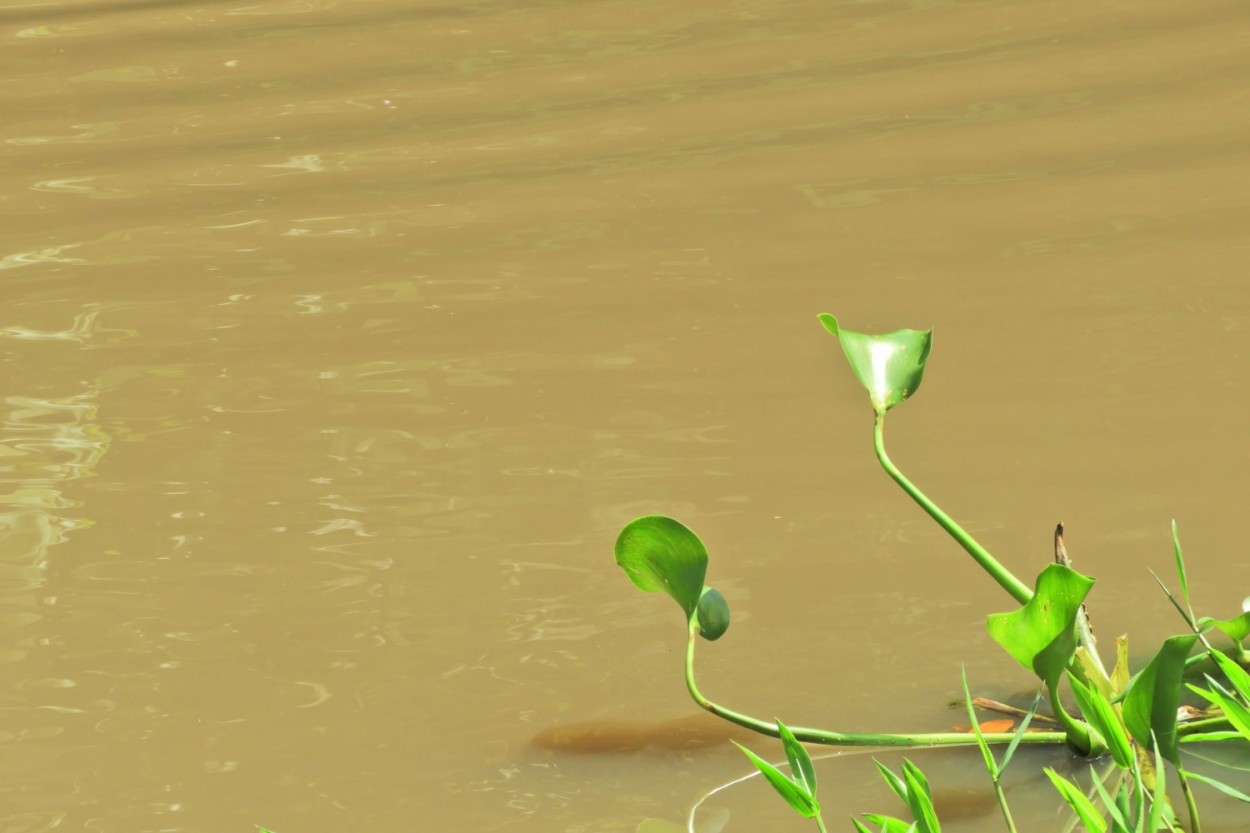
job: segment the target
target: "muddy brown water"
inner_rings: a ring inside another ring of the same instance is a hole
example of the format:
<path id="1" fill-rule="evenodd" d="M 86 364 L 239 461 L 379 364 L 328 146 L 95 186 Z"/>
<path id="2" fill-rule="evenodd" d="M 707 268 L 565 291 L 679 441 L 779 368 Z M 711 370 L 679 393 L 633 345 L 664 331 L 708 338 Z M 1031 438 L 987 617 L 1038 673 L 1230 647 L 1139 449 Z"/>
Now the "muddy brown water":
<path id="1" fill-rule="evenodd" d="M 682 625 L 671 603 L 635 592 L 610 558 L 616 530 L 640 513 L 674 514 L 704 535 L 736 621 L 722 642 L 700 647 L 700 681 L 709 696 L 751 714 L 847 730 L 947 729 L 963 662 L 978 692 L 1002 697 L 1029 681 L 983 634 L 983 615 L 1011 605 L 875 468 L 868 408 L 815 314 L 833 311 L 853 330 L 935 327 L 934 357 L 920 395 L 890 416 L 893 459 L 1022 576 L 1046 564 L 1054 522 L 1064 520 L 1075 565 L 1100 579 L 1089 604 L 1099 634 L 1131 633 L 1139 650 L 1180 628 L 1146 570 L 1170 570 L 1169 519 L 1179 519 L 1199 609 L 1226 617 L 1250 591 L 1246 552 L 1250 314 L 1250 9 L 1242 2 L 572 2 L 13 2 L 1 8 L 0 403 L 1 830 L 145 831 L 633 831 L 646 816 L 681 824 L 701 794 L 748 771 L 730 744 L 657 743 L 669 721 L 692 719 L 681 676 Z M 821 762 L 828 819 L 892 806 L 865 755 Z M 716 794 L 726 830 L 801 828 L 757 780 Z M 932 780 L 980 807 L 975 756 L 925 753 Z M 579 732 L 620 735 L 606 750 L 573 750 Z M 1037 830 L 1059 817 L 1048 797 L 1035 802 Z M 1027 767 L 1012 795 L 1046 795 Z M 960 829 L 1000 829 L 988 809 Z"/>

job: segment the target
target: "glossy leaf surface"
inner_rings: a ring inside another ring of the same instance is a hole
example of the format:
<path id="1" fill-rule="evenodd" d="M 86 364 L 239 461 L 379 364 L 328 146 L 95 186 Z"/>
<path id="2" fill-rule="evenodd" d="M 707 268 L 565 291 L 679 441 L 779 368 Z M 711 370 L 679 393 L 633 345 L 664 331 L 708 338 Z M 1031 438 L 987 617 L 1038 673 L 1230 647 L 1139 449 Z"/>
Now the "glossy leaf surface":
<path id="1" fill-rule="evenodd" d="M 1170 637 L 1142 671 L 1133 677 L 1123 698 L 1121 712 L 1124 724 L 1135 741 L 1150 749 L 1153 736 L 1158 745 L 1157 751 L 1163 758 L 1178 764 L 1177 723 L 1177 712 L 1186 660 L 1197 637 L 1191 634 Z"/>
<path id="2" fill-rule="evenodd" d="M 1095 581 L 1062 564 L 1050 564 L 1038 575 L 1033 598 L 1017 611 L 991 615 L 987 622 L 987 629 L 992 637 L 1022 665 L 1033 671 L 1051 687 L 1055 685 L 1075 653 L 1077 645 L 1076 617 L 1082 602 Z"/>
<path id="3" fill-rule="evenodd" d="M 647 592 L 665 592 L 674 598 L 682 608 L 688 621 L 695 613 L 703 591 L 708 559 L 706 549 L 698 536 L 678 521 L 664 516 L 644 516 L 633 521 L 622 529 L 615 546 L 615 559 L 636 586 Z"/>
<path id="4" fill-rule="evenodd" d="M 1080 819 L 1086 830 L 1092 833 L 1106 833 L 1107 829 L 1106 822 L 1093 804 L 1086 796 L 1081 789 L 1048 766 L 1044 771 L 1064 799 L 1072 808 Z"/>
<path id="5" fill-rule="evenodd" d="M 697 607 L 697 617 L 700 635 L 711 642 L 720 638 L 728 629 L 730 622 L 730 612 L 727 602 L 719 591 L 710 587 L 705 587 L 701 595 Z"/>
<path id="6" fill-rule="evenodd" d="M 777 719 L 778 729 L 790 767 L 792 779 L 802 786 L 807 793 L 814 798 L 817 790 L 816 777 L 812 761 L 806 748 L 796 739 L 791 730 Z"/>
<path id="7" fill-rule="evenodd" d="M 774 788 L 793 809 L 805 818 L 813 818 L 819 811 L 819 805 L 814 796 L 808 793 L 802 785 L 788 777 L 774 766 L 761 758 L 750 750 L 734 741 L 735 745 L 750 759 Z"/>
<path id="8" fill-rule="evenodd" d="M 1131 769 L 1133 762 L 1133 754 L 1129 737 L 1113 707 L 1096 686 L 1086 686 L 1069 673 L 1069 684 L 1085 719 L 1103 738 L 1117 766 L 1124 770 Z"/>
<path id="9" fill-rule="evenodd" d="M 1199 620 L 1199 626 L 1204 630 L 1214 628 L 1219 630 L 1236 642 L 1240 643 L 1250 632 L 1250 613 L 1244 613 L 1239 616 L 1225 620 L 1218 620 L 1208 617 L 1204 617 Z"/>
<path id="10" fill-rule="evenodd" d="M 940 824 L 933 803 L 931 790 L 927 779 L 919 768 L 909 760 L 904 759 L 903 775 L 907 788 L 907 802 L 916 824 L 917 833 L 940 833 Z"/>
<path id="11" fill-rule="evenodd" d="M 834 316 L 824 312 L 819 318 L 824 327 L 837 337 L 856 376 L 868 392 L 874 411 L 881 414 L 913 395 L 921 384 L 932 341 L 931 331 L 901 330 L 879 335 L 870 335 L 842 329 Z"/>

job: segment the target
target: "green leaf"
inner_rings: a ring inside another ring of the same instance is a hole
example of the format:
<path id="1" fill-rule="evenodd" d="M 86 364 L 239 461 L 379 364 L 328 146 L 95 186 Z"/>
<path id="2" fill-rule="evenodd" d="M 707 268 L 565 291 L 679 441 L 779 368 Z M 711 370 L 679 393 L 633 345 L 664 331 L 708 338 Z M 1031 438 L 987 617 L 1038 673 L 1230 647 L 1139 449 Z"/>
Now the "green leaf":
<path id="1" fill-rule="evenodd" d="M 1198 636 L 1190 634 L 1169 637 L 1145 668 L 1131 679 L 1122 701 L 1121 715 L 1125 726 L 1133 738 L 1145 748 L 1151 748 L 1152 738 L 1159 743 L 1158 749 L 1163 758 L 1175 764 L 1179 761 L 1176 724 L 1184 664 Z"/>
<path id="2" fill-rule="evenodd" d="M 1044 686 L 1039 688 L 1033 701 L 1022 720 L 1006 750 L 999 766 L 1000 773 L 1007 768 L 1015 752 L 1025 735 L 1032 720 L 1035 716 L 1045 690 Z"/>
<path id="3" fill-rule="evenodd" d="M 1112 830 L 1117 832 L 1129 830 L 1130 825 L 1126 804 L 1119 802 L 1108 793 L 1098 772 L 1091 767 L 1090 773 L 1092 782 L 1110 817 Z M 1121 780 L 1116 795 L 1125 794 L 1127 786 L 1127 780 Z"/>
<path id="4" fill-rule="evenodd" d="M 1212 689 L 1201 689 L 1191 685 L 1189 688 L 1215 705 L 1221 708 L 1224 716 L 1238 733 L 1243 737 L 1250 741 L 1250 710 L 1239 701 L 1221 688 L 1209 675 L 1207 679 Z"/>
<path id="5" fill-rule="evenodd" d="M 1077 644 L 1076 618 L 1082 602 L 1094 583 L 1094 579 L 1081 575 L 1065 565 L 1051 563 L 1039 574 L 1032 599 L 1017 611 L 990 615 L 987 622 L 987 629 L 992 637 L 1022 665 L 1035 672 L 1052 690 L 1074 655 Z"/>
<path id="6" fill-rule="evenodd" d="M 985 740 L 974 708 L 966 674 L 966 668 L 961 667 L 961 677 L 964 696 L 964 703 L 966 711 L 987 771 L 992 781 L 997 782 L 999 778 L 1001 771 L 993 754 Z M 1009 756 L 1013 749 L 1008 749 Z"/>
<path id="7" fill-rule="evenodd" d="M 1154 757 L 1155 782 L 1151 793 L 1152 797 L 1148 825 L 1148 831 L 1160 830 L 1166 820 L 1170 820 L 1172 816 L 1171 806 L 1167 796 L 1165 780 L 1165 769 L 1160 749 L 1163 745 L 1162 741 L 1156 737 L 1153 744 L 1155 750 Z"/>
<path id="8" fill-rule="evenodd" d="M 1214 651 L 1210 654 L 1223 671 L 1238 694 L 1250 701 L 1250 674 L 1235 661 L 1220 651 Z"/>
<path id="9" fill-rule="evenodd" d="M 1096 686 L 1086 686 L 1069 673 L 1069 683 L 1083 715 L 1085 719 L 1104 739 L 1114 760 L 1119 768 L 1126 770 L 1131 769 L 1133 761 L 1131 742 L 1123 725 L 1110 703 Z"/>
<path id="10" fill-rule="evenodd" d="M 1078 787 L 1051 768 L 1047 767 L 1044 771 L 1066 802 L 1071 806 L 1087 829 L 1093 833 L 1107 833 L 1107 824 L 1093 804 Z"/>
<path id="11" fill-rule="evenodd" d="M 1211 628 L 1217 628 L 1238 644 L 1250 634 L 1250 612 L 1225 620 L 1218 620 L 1208 617 L 1203 617 L 1198 621 L 1199 627 L 1205 631 Z"/>
<path id="12" fill-rule="evenodd" d="M 810 796 L 815 797 L 817 788 L 813 764 L 807 749 L 796 739 L 791 730 L 778 719 L 777 725 L 785 753 L 790 766 L 792 778 L 802 786 Z"/>
<path id="13" fill-rule="evenodd" d="M 676 600 L 686 614 L 687 622 L 694 615 L 703 590 L 708 560 L 706 549 L 697 535 L 676 520 L 661 516 L 645 516 L 632 521 L 622 529 L 615 546 L 615 559 L 636 586 L 647 592 L 666 592 Z"/>
<path id="14" fill-rule="evenodd" d="M 805 818 L 813 818 L 819 811 L 819 805 L 815 798 L 806 791 L 802 785 L 792 780 L 775 767 L 745 747 L 733 740 L 735 745 L 752 761 L 774 788 L 793 809 Z"/>
<path id="15" fill-rule="evenodd" d="M 1227 795 L 1240 801 L 1250 803 L 1250 796 L 1247 795 L 1226 784 L 1215 779 L 1188 771 L 1182 771 L 1185 776 L 1207 784 L 1222 792 Z"/>
<path id="16" fill-rule="evenodd" d="M 907 758 L 903 761 L 903 775 L 908 790 L 907 801 L 917 826 L 918 833 L 940 833 L 940 826 L 933 804 L 929 783 L 921 770 Z"/>
<path id="17" fill-rule="evenodd" d="M 907 786 L 904 780 L 879 761 L 874 758 L 874 762 L 883 779 L 899 799 L 907 804 L 907 797 L 908 791 Z"/>
<path id="18" fill-rule="evenodd" d="M 824 327 L 838 339 L 856 376 L 868 392 L 875 412 L 881 414 L 913 395 L 920 387 L 932 340 L 931 331 L 902 330 L 880 335 L 869 335 L 841 329 L 835 317 L 826 312 L 818 316 Z"/>
<path id="19" fill-rule="evenodd" d="M 700 597 L 697 608 L 697 617 L 700 635 L 711 642 L 720 638 L 728 629 L 730 622 L 730 612 L 727 602 L 720 592 L 710 587 L 705 587 Z"/>
<path id="20" fill-rule="evenodd" d="M 1187 608 L 1190 607 L 1190 603 L 1186 571 L 1179 540 L 1177 523 L 1174 518 L 1172 521 L 1172 533 L 1174 545 L 1174 549 L 1175 563 L 1183 599 Z"/>
<path id="21" fill-rule="evenodd" d="M 893 817 L 869 813 L 863 814 L 865 819 L 878 826 L 882 833 L 915 833 L 918 825 Z"/>

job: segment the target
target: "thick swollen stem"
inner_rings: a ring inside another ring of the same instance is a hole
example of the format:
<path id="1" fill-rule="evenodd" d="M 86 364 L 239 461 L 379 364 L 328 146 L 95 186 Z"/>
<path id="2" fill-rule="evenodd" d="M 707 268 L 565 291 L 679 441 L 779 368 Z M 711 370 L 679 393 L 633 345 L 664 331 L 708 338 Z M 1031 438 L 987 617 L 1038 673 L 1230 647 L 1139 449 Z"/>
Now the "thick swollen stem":
<path id="1" fill-rule="evenodd" d="M 984 570 L 1017 601 L 1023 605 L 1033 597 L 1033 591 L 1018 579 L 902 474 L 887 455 L 884 444 L 883 429 L 885 413 L 876 413 L 874 433 L 874 445 L 879 462 L 885 470 L 908 494 L 918 504 L 971 555 Z"/>

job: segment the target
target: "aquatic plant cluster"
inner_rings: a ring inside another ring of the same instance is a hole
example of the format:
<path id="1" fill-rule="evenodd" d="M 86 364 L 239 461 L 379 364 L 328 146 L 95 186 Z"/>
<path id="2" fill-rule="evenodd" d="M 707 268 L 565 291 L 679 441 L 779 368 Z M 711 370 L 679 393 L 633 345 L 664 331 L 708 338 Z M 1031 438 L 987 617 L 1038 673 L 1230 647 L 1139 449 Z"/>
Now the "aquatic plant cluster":
<path id="1" fill-rule="evenodd" d="M 932 331 L 901 330 L 876 336 L 845 330 L 831 314 L 821 314 L 820 321 L 839 342 L 875 413 L 873 447 L 883 470 L 1009 594 L 1019 607 L 987 617 L 988 634 L 1015 660 L 1039 678 L 1039 693 L 1014 732 L 984 732 L 977 720 L 966 677 L 963 682 L 966 708 L 974 731 L 913 734 L 862 733 L 793 727 L 736 712 L 704 697 L 695 682 L 694 663 L 697 637 L 716 641 L 730 625 L 729 605 L 719 592 L 705 584 L 709 554 L 699 537 L 676 519 L 646 515 L 627 524 L 616 539 L 615 559 L 634 584 L 644 591 L 666 593 L 680 605 L 688 627 L 685 672 L 688 693 L 700 707 L 728 721 L 781 740 L 789 772 L 740 747 L 790 807 L 825 831 L 813 765 L 804 743 L 882 748 L 978 745 L 1008 831 L 1018 830 L 1000 781 L 1019 744 L 1063 744 L 1077 756 L 1090 760 L 1108 758 L 1114 765 L 1087 790 L 1049 768 L 1044 771 L 1081 825 L 1095 833 L 1141 833 L 1158 830 L 1202 832 L 1195 782 L 1247 803 L 1250 797 L 1221 781 L 1186 769 L 1180 751 L 1185 744 L 1218 744 L 1244 747 L 1250 740 L 1250 684 L 1244 640 L 1250 632 L 1250 598 L 1237 616 L 1222 620 L 1196 616 L 1190 603 L 1187 574 L 1175 522 L 1171 527 L 1179 595 L 1154 576 L 1185 624 L 1186 632 L 1166 639 L 1154 656 L 1134 673 L 1129 667 L 1127 638 L 1116 639 L 1114 664 L 1104 664 L 1085 611 L 1084 600 L 1096 581 L 1070 567 L 1060 524 L 1055 533 L 1055 563 L 1046 565 L 1029 588 L 912 483 L 888 458 L 884 436 L 886 414 L 919 390 L 932 344 Z M 883 778 L 906 807 L 910 820 L 873 813 L 851 819 L 857 833 L 940 833 L 940 826 L 927 777 L 906 759 L 899 774 L 878 763 Z M 1044 698 L 1055 730 L 1029 731 Z M 1183 814 L 1175 810 L 1167 788 L 1174 775 L 1186 808 Z M 1184 691 L 1193 692 L 1207 708 L 1180 708 Z M 1072 714 L 1060 694 L 1066 691 L 1079 708 Z M 1000 758 L 993 750 L 996 745 L 1006 745 Z"/>

